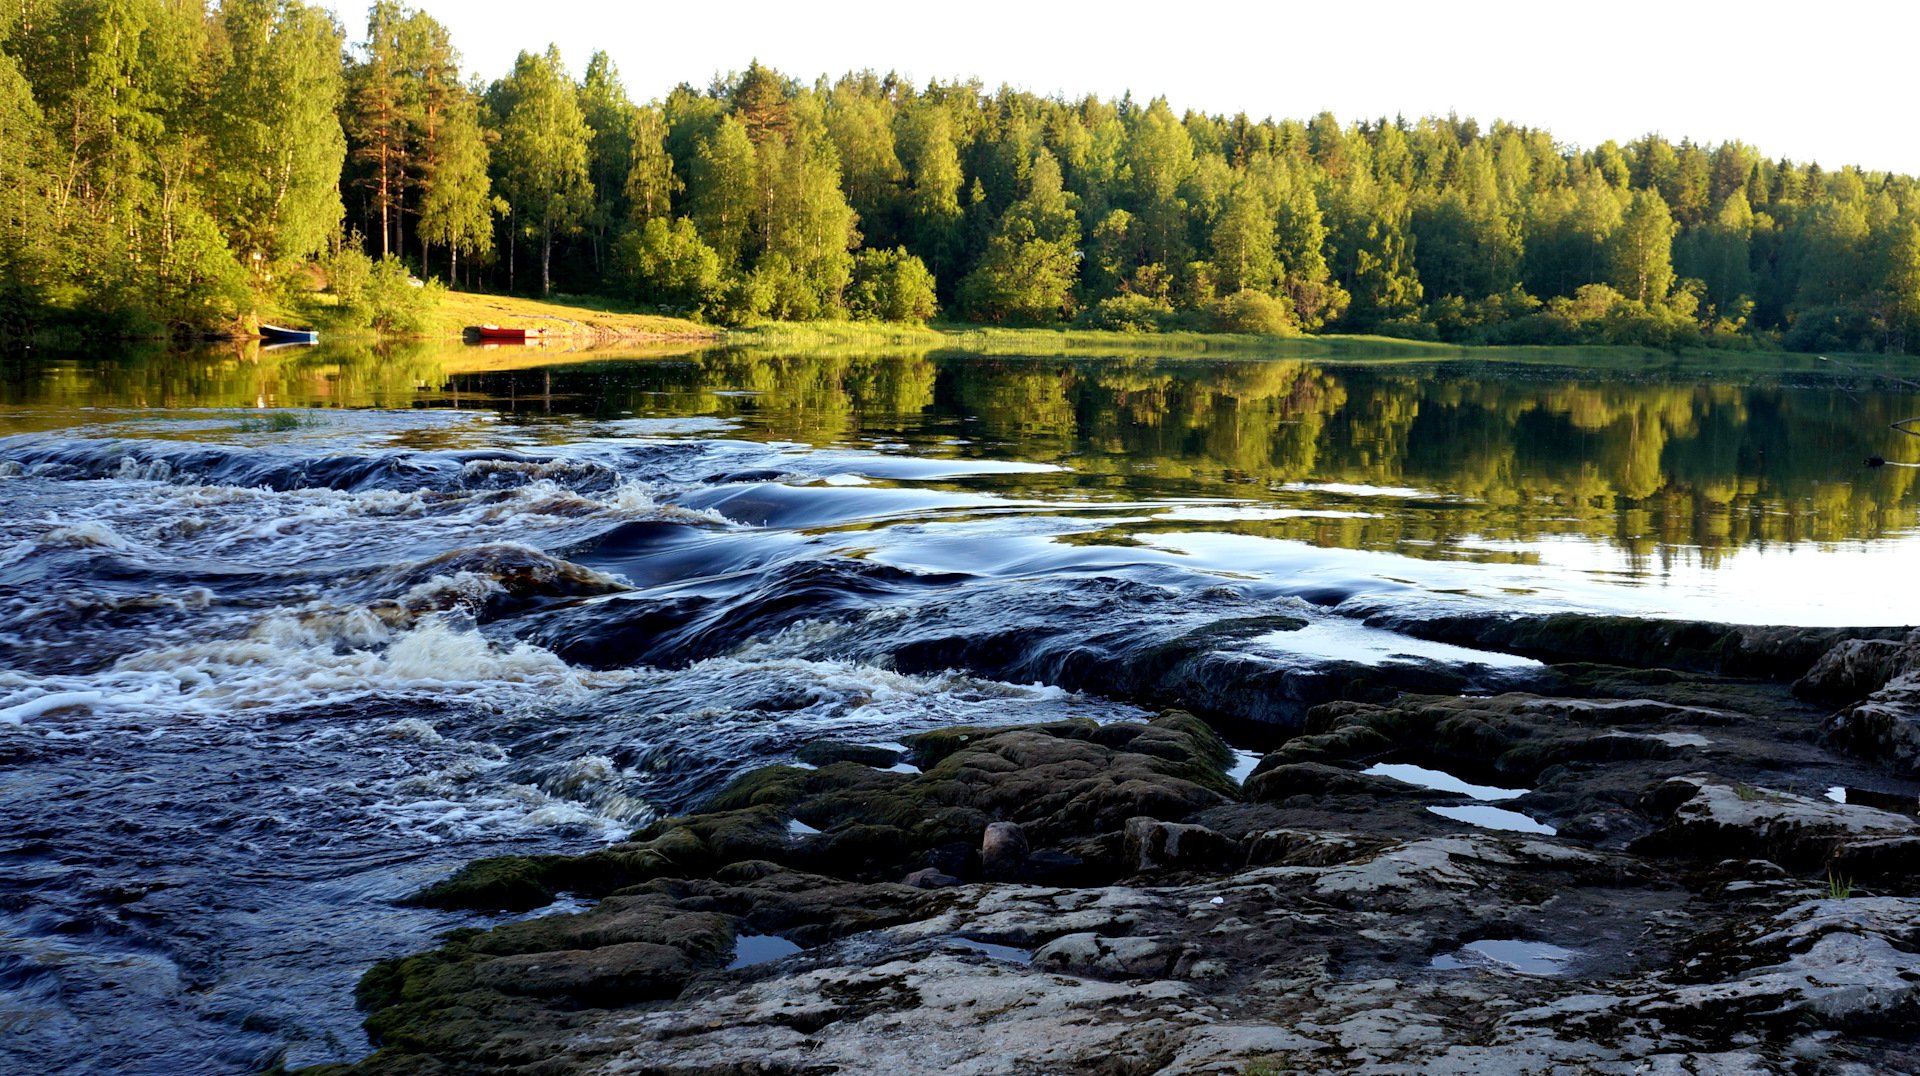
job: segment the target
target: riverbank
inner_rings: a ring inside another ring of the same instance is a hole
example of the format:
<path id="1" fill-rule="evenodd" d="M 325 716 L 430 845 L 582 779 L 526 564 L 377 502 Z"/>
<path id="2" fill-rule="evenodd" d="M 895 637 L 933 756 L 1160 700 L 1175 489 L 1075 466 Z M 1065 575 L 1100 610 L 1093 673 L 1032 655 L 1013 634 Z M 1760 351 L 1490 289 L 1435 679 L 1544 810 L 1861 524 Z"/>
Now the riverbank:
<path id="1" fill-rule="evenodd" d="M 1482 360 L 1546 365 L 1620 373 L 1655 372 L 1719 377 L 1801 371 L 1899 377 L 1920 371 L 1920 361 L 1911 356 L 1868 353 L 1817 354 L 1760 349 L 1687 348 L 1674 351 L 1623 345 L 1466 346 L 1365 334 L 1271 335 L 1216 332 L 1131 333 L 1106 330 L 1004 327 L 945 322 L 930 324 L 871 322 L 772 322 L 732 329 L 661 314 L 640 312 L 616 301 L 571 295 L 553 300 L 470 292 L 447 292 L 429 315 L 423 333 L 394 333 L 326 325 L 326 309 L 266 311 L 258 320 L 303 325 L 319 322 L 325 342 L 370 345 L 465 338 L 469 328 L 486 324 L 545 330 L 548 337 L 576 350 L 621 347 L 628 344 L 715 346 L 827 356 L 966 355 L 1006 358 L 1271 358 L 1323 361 L 1440 362 Z M 86 335 L 71 326 L 11 342 L 29 349 L 82 346 Z M 236 327 L 230 339 L 252 340 L 251 326 Z"/>
<path id="2" fill-rule="evenodd" d="M 675 317 L 635 312 L 617 305 L 582 297 L 568 297 L 564 302 L 467 292 L 448 292 L 431 315 L 431 337 L 460 337 L 469 327 L 488 324 L 517 328 L 542 329 L 550 336 L 601 343 L 677 340 L 719 340 L 724 333 L 718 328 Z"/>
<path id="3" fill-rule="evenodd" d="M 443 948 L 377 964 L 358 988 L 377 1053 L 323 1073 L 885 1071 L 904 1073 L 1410 1071 L 1826 1071 L 1906 1069 L 1920 1000 L 1920 823 L 1917 819 L 1920 633 L 1757 628 L 1575 616 L 1408 621 L 1382 612 L 1373 620 L 1406 634 L 1535 658 L 1530 667 L 1335 663 L 1309 677 L 1248 668 L 1194 636 L 1149 654 L 1087 652 L 1083 673 L 1105 691 L 1192 707 L 1145 722 L 1057 721 L 1017 728 L 936 730 L 883 746 L 824 739 L 800 748 L 801 765 L 766 767 L 736 781 L 695 814 L 661 821 L 598 853 L 482 860 L 413 896 L 414 904 L 503 911 L 592 906 L 449 936 Z M 989 662 L 1007 640 L 966 636 L 924 659 L 951 667 Z M 1297 631 L 1305 622 L 1269 617 L 1247 630 Z"/>
<path id="4" fill-rule="evenodd" d="M 1622 345 L 1509 346 L 1465 346 L 1365 334 L 1277 335 L 1187 332 L 1141 334 L 1098 330 L 993 327 L 953 323 L 927 326 L 860 322 L 772 323 L 725 331 L 724 344 L 771 351 L 786 350 L 816 354 L 933 354 L 1082 359 L 1112 358 L 1281 359 L 1348 362 L 1371 361 L 1409 362 L 1498 361 L 1626 373 L 1654 371 L 1708 376 L 1805 371 L 1903 377 L 1920 369 L 1913 356 L 1845 353 L 1821 354 L 1758 349 L 1740 350 L 1692 348 L 1673 351 Z"/>

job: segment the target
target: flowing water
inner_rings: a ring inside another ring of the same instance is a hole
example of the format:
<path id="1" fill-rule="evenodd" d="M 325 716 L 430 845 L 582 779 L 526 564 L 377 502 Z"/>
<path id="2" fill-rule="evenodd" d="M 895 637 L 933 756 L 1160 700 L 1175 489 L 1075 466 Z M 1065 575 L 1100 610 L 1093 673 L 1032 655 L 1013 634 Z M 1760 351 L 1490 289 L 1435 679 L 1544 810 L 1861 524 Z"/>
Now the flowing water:
<path id="1" fill-rule="evenodd" d="M 1615 360 L 1604 374 L 1539 364 L 1314 362 L 1276 358 L 1067 359 L 714 353 L 620 358 L 428 349 L 7 357 L 0 367 L 0 1070 L 151 1073 L 240 1072 L 364 1054 L 351 988 L 367 965 L 484 918 L 406 907 L 397 899 L 482 854 L 588 849 L 699 801 L 730 777 L 822 737 L 880 745 L 943 724 L 1141 716 L 1152 705 L 1112 672 L 1160 642 L 1207 632 L 1253 667 L 1413 663 L 1473 667 L 1491 684 L 1526 660 L 1426 642 L 1362 623 L 1365 612 L 1577 609 L 1748 622 L 1881 625 L 1911 621 L 1920 538 L 1919 442 L 1886 428 L 1920 409 L 1907 384 L 1834 364 L 1801 363 L 1737 375 Z M 1276 614 L 1308 622 L 1298 631 L 1262 628 Z"/>

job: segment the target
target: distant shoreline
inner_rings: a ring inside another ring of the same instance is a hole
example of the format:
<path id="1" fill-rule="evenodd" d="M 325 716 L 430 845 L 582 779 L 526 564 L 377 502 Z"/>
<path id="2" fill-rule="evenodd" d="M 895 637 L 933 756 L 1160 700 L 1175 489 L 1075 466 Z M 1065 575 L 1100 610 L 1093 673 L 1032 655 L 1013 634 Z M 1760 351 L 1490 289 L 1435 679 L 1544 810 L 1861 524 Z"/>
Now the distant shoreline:
<path id="1" fill-rule="evenodd" d="M 1908 357 L 1875 353 L 1812 354 L 1759 347 L 1728 349 L 1694 346 L 1671 350 L 1624 344 L 1470 345 L 1362 334 L 1258 334 L 1211 331 L 1132 332 L 1064 327 L 1011 327 L 954 322 L 914 323 L 855 321 L 765 322 L 744 327 L 715 326 L 669 315 L 635 312 L 604 301 L 569 296 L 557 301 L 471 292 L 448 292 L 422 333 L 394 333 L 365 328 L 336 329 L 317 319 L 322 342 L 379 345 L 402 342 L 461 340 L 477 325 L 546 329 L 548 338 L 591 349 L 673 342 L 704 346 L 839 351 L 962 353 L 988 357 L 1293 359 L 1315 361 L 1529 361 L 1607 371 L 1681 368 L 1707 374 L 1800 370 L 1882 376 L 1911 370 Z M 70 326 L 0 343 L 14 351 L 85 346 L 102 341 Z M 194 343 L 243 342 L 256 338 L 249 327 L 226 333 L 177 338 L 162 336 L 120 337 L 127 341 Z M 316 321 L 286 310 L 266 312 L 258 320 L 307 325 Z"/>

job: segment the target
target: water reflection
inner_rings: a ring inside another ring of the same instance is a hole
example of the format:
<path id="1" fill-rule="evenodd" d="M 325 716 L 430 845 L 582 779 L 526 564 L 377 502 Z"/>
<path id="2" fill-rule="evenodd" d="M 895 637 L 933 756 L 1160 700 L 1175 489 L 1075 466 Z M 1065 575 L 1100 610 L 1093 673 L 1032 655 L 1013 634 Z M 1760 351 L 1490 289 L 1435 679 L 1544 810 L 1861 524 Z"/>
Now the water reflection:
<path id="1" fill-rule="evenodd" d="M 89 407 L 94 421 L 113 419 L 115 409 L 378 407 L 499 409 L 520 418 L 698 417 L 726 421 L 741 438 L 904 447 L 917 455 L 1007 459 L 1063 465 L 1000 482 L 1037 495 L 1095 498 L 1222 497 L 1255 502 L 1207 519 L 1204 530 L 1425 558 L 1528 564 L 1567 552 L 1553 543 L 1603 544 L 1624 553 L 1629 574 L 1660 571 L 1682 555 L 1709 568 L 1740 547 L 1872 541 L 1912 530 L 1920 520 L 1915 468 L 1864 468 L 1865 456 L 1920 463 L 1920 441 L 1887 428 L 1920 406 L 1899 384 L 1764 371 L 1721 379 L 1490 363 L 1315 363 L 1297 360 L 988 358 L 937 353 L 780 355 L 731 350 L 588 353 L 416 344 L 265 351 L 248 344 L 183 353 L 154 350 L 49 359 L 37 353 L 5 359 L 0 387 L 0 432 L 62 427 Z M 1172 513 L 1079 539 L 1123 544 L 1196 529 L 1195 518 Z"/>

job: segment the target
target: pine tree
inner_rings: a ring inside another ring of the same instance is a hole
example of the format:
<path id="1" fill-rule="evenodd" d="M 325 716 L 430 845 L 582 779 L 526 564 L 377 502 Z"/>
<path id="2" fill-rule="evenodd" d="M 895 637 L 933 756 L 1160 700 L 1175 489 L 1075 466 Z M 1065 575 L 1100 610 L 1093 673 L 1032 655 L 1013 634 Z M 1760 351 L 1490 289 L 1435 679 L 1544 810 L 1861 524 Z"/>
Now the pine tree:
<path id="1" fill-rule="evenodd" d="M 418 110 L 419 95 L 412 85 L 403 33 L 411 12 L 397 0 L 376 0 L 370 10 L 366 40 L 362 46 L 365 59 L 354 67 L 349 77 L 350 102 L 346 115 L 346 129 L 354 144 L 353 159 L 368 171 L 358 182 L 372 200 L 372 212 L 378 216 L 379 250 L 383 258 L 399 246 L 398 237 L 411 148 L 422 120 Z"/>

